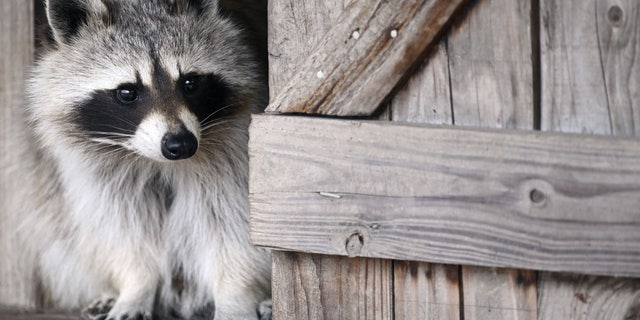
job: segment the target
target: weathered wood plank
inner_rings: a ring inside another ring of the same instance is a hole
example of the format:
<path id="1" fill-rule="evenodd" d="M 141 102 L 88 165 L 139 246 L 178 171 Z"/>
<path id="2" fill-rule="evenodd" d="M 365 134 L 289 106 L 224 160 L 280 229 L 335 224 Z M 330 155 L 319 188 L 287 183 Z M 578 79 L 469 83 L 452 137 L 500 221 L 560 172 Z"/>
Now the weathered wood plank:
<path id="1" fill-rule="evenodd" d="M 272 100 L 266 112 L 313 113 L 337 115 L 364 116 L 372 115 L 409 76 L 408 72 L 416 67 L 442 28 L 465 0 L 430 0 L 410 1 L 394 0 L 388 1 L 353 1 L 343 12 L 312 54 L 297 68 L 297 72 Z"/>
<path id="2" fill-rule="evenodd" d="M 606 93 L 601 71 L 597 68 L 600 64 L 596 25 L 594 20 L 595 14 L 595 6 L 593 1 L 540 0 L 541 16 L 541 34 L 542 114 L 541 129 L 546 130 L 607 134 L 611 132 L 610 123 L 603 122 L 593 125 L 593 119 L 609 119 L 606 98 Z"/>
<path id="3" fill-rule="evenodd" d="M 295 320 L 308 319 L 391 319 L 393 311 L 392 299 L 391 261 L 378 259 L 346 259 L 342 257 L 310 255 L 298 253 L 274 252 L 274 264 L 273 275 L 274 283 L 287 284 L 273 287 L 274 311 L 274 319 L 291 319 Z"/>
<path id="4" fill-rule="evenodd" d="M 475 1 L 473 6 L 468 8 L 468 12 L 456 22 L 448 39 L 448 46 L 451 80 L 451 95 L 455 125 L 497 128 L 513 128 L 530 130 L 534 127 L 533 116 L 534 112 L 533 73 L 531 26 L 532 9 L 530 1 L 494 0 Z M 536 306 L 536 281 L 528 281 L 526 285 L 519 284 L 518 277 L 535 278 L 535 272 L 462 266 L 463 316 L 464 320 L 485 319 L 504 320 L 521 319 L 537 319 Z"/>
<path id="5" fill-rule="evenodd" d="M 269 77 L 270 97 L 275 97 L 294 75 L 297 68 L 308 58 L 343 11 L 346 6 L 354 0 L 281 0 L 279 1 L 268 1 L 268 13 L 269 25 L 268 32 L 269 68 Z"/>
<path id="6" fill-rule="evenodd" d="M 393 275 L 392 262 L 378 259 L 335 257 L 300 253 L 292 254 L 274 252 L 272 287 L 275 319 L 338 319 L 391 318 Z M 269 1 L 269 23 L 270 93 L 273 98 L 294 74 L 299 65 L 303 63 L 338 18 L 350 0 L 284 0 L 282 1 Z M 363 270 L 369 270 L 368 276 L 363 276 Z M 301 269 L 303 265 L 310 269 Z"/>
<path id="7" fill-rule="evenodd" d="M 542 0 L 541 7 L 542 93 L 542 130 L 552 131 L 580 132 L 629 136 L 640 136 L 640 83 L 640 30 L 639 25 L 640 4 L 636 1 L 621 1 L 599 0 L 586 1 Z M 640 317 L 640 279 L 594 277 L 554 274 L 541 272 L 539 284 L 539 314 L 541 319 L 634 319 Z"/>
<path id="8" fill-rule="evenodd" d="M 439 319 L 456 320 L 460 319 L 460 291 L 459 266 L 435 264 L 413 261 L 394 261 L 394 301 L 395 319 Z M 427 57 L 421 66 L 405 85 L 391 101 L 390 120 L 394 121 L 439 124 L 452 124 L 452 114 L 449 81 L 449 67 L 445 41 L 441 41 Z"/>
<path id="9" fill-rule="evenodd" d="M 452 124 L 452 110 L 451 105 L 449 75 L 448 57 L 446 49 L 446 43 L 442 40 L 427 57 L 421 66 L 400 91 L 396 94 L 391 103 L 391 120 L 396 121 L 437 124 Z"/>
<path id="10" fill-rule="evenodd" d="M 600 277 L 579 275 L 560 274 L 544 272 L 540 273 L 539 304 L 540 319 L 600 319 L 604 320 L 635 319 L 640 318 L 640 282 L 636 279 Z"/>
<path id="11" fill-rule="evenodd" d="M 23 130 L 23 121 L 21 121 L 21 113 L 24 94 L 23 89 L 23 83 L 27 66 L 31 64 L 33 53 L 33 1 L 10 0 L 0 2 L 0 66 L 0 143 L 0 258 L 0 304 L 27 307 L 34 306 L 33 295 L 32 271 L 19 254 L 21 250 L 16 238 L 16 230 L 19 224 L 19 217 L 15 213 L 19 205 L 15 195 L 17 190 L 21 187 L 20 172 L 16 172 L 11 165 L 20 162 L 20 152 L 14 149 L 14 143 L 16 132 Z"/>
<path id="12" fill-rule="evenodd" d="M 460 125 L 502 128 L 533 129 L 533 86 L 532 47 L 530 26 L 531 18 L 531 1 L 495 0 L 477 1 L 466 16 L 455 24 L 448 41 L 448 48 L 451 73 L 451 86 L 455 124 Z"/>
<path id="13" fill-rule="evenodd" d="M 585 1 L 541 0 L 541 39 L 542 75 L 542 130 L 610 134 L 637 135 L 640 131 L 640 115 L 637 111 L 640 105 L 640 94 L 637 89 L 640 85 L 640 4 L 635 0 L 620 1 L 598 0 Z"/>
<path id="14" fill-rule="evenodd" d="M 395 319 L 442 319 L 455 320 L 460 319 L 459 267 L 451 265 L 432 264 L 423 262 L 401 261 L 395 261 L 394 275 Z"/>
<path id="15" fill-rule="evenodd" d="M 250 153 L 253 160 L 250 181 L 250 195 L 252 203 L 251 235 L 257 244 L 290 250 L 330 254 L 416 260 L 428 259 L 437 262 L 615 275 L 640 276 L 640 162 L 640 141 L 631 139 L 611 139 L 600 137 L 442 128 L 392 124 L 381 122 L 346 121 L 297 117 L 255 116 L 251 129 Z"/>
<path id="16" fill-rule="evenodd" d="M 498 269 L 473 267 L 463 267 L 462 274 L 464 310 L 464 319 L 538 319 L 537 308 L 537 285 L 536 272 L 528 270 Z"/>
<path id="17" fill-rule="evenodd" d="M 640 136 L 640 107 L 640 56 L 640 2 L 633 0 L 602 0 L 596 2 L 596 22 L 598 46 L 600 53 L 601 69 L 602 75 L 604 82 L 609 113 L 612 133 L 618 135 Z"/>

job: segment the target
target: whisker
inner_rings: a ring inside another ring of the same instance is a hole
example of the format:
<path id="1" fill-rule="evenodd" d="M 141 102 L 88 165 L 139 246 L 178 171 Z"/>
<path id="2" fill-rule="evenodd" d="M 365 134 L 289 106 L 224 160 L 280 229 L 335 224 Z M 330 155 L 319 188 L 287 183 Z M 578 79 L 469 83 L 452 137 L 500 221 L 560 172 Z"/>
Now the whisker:
<path id="1" fill-rule="evenodd" d="M 203 132 L 211 129 L 212 128 L 232 122 L 234 121 L 230 119 L 223 119 L 223 120 L 212 122 L 202 127 L 201 130 Z"/>
<path id="2" fill-rule="evenodd" d="M 204 125 L 209 119 L 218 113 L 232 107 L 237 105 L 237 103 L 233 103 L 216 110 L 210 114 L 201 121 L 200 120 L 200 125 Z"/>
<path id="3" fill-rule="evenodd" d="M 120 133 L 116 132 L 109 132 L 93 131 L 89 131 L 88 133 L 96 135 L 100 135 L 112 137 L 121 137 L 130 138 L 134 136 L 133 134 Z"/>
<path id="4" fill-rule="evenodd" d="M 214 135 L 226 132 L 233 132 L 238 130 L 234 128 L 228 128 L 222 127 L 224 128 L 218 128 L 215 130 L 211 131 L 207 131 L 206 133 L 207 137 L 210 135 Z"/>

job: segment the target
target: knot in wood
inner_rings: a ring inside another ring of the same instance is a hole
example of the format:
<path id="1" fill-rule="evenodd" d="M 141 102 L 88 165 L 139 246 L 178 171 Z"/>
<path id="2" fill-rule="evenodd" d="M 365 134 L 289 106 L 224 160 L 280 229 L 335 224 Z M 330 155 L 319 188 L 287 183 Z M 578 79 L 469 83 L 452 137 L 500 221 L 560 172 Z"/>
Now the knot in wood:
<path id="1" fill-rule="evenodd" d="M 363 235 L 359 232 L 355 232 L 347 239 L 346 244 L 346 251 L 348 256 L 350 257 L 354 257 L 359 256 L 361 252 L 364 245 L 364 239 Z"/>
<path id="2" fill-rule="evenodd" d="M 609 8 L 607 15 L 610 22 L 614 24 L 617 24 L 621 22 L 623 18 L 624 14 L 623 10 L 618 6 L 614 5 Z"/>
<path id="3" fill-rule="evenodd" d="M 541 191 L 537 189 L 533 189 L 530 193 L 530 199 L 533 203 L 540 204 L 544 203 L 546 199 L 546 198 L 545 194 Z"/>

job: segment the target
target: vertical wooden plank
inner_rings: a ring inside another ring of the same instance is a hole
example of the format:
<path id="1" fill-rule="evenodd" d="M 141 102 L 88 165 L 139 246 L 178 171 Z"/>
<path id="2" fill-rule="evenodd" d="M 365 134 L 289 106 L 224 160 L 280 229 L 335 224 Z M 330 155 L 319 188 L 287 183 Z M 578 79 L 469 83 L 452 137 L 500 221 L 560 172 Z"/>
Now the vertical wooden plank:
<path id="1" fill-rule="evenodd" d="M 500 128 L 533 129 L 534 109 L 532 45 L 531 36 L 531 1 L 491 0 L 478 0 L 469 10 L 466 17 L 462 17 L 450 35 L 448 44 L 454 124 L 458 125 Z M 535 272 L 515 270 L 491 269 L 463 266 L 462 273 L 463 319 L 537 319 L 537 306 Z"/>
<path id="2" fill-rule="evenodd" d="M 272 285 L 273 289 L 274 319 L 389 319 L 393 317 L 392 262 L 388 260 L 338 257 L 294 253 L 274 252 Z M 269 1 L 269 68 L 270 96 L 274 97 L 294 73 L 297 65 L 307 57 L 351 0 L 285 0 L 283 1 Z M 380 117 L 388 117 L 387 113 Z"/>
<path id="3" fill-rule="evenodd" d="M 598 40 L 598 29 L 595 18 L 596 0 L 574 0 L 570 1 L 558 0 L 540 0 L 541 16 L 541 37 L 542 99 L 542 130 L 604 134 L 611 134 L 609 114 Z"/>
<path id="4" fill-rule="evenodd" d="M 459 266 L 434 264 L 418 262 L 402 261 L 396 261 L 394 265 L 394 272 L 395 319 L 413 319 L 417 320 L 424 319 L 448 319 L 453 320 L 460 319 Z"/>
<path id="5" fill-rule="evenodd" d="M 640 3 L 636 0 L 604 0 L 596 2 L 596 14 L 597 38 L 601 64 L 602 76 L 604 81 L 607 103 L 610 117 L 612 134 L 617 135 L 640 136 L 640 113 L 636 112 L 640 109 L 640 57 Z"/>
<path id="6" fill-rule="evenodd" d="M 540 272 L 539 301 L 539 311 L 540 319 L 599 319 L 603 320 L 640 319 L 640 281 L 636 279 L 601 277 L 591 276 L 560 274 Z"/>
<path id="7" fill-rule="evenodd" d="M 448 57 L 445 40 L 443 40 L 425 60 L 421 67 L 417 70 L 415 75 L 411 77 L 403 89 L 402 88 L 392 100 L 391 116 L 393 121 L 399 121 L 436 124 L 452 124 L 452 115 L 449 74 Z"/>
<path id="8" fill-rule="evenodd" d="M 391 267 L 391 261 L 379 259 L 348 259 L 341 257 L 313 255 L 298 253 L 274 252 L 273 284 L 274 319 L 390 319 L 392 315 L 391 300 L 392 302 L 391 275 L 388 271 Z"/>
<path id="9" fill-rule="evenodd" d="M 394 301 L 395 319 L 445 319 L 456 320 L 460 318 L 459 266 L 433 264 L 421 262 L 403 261 L 394 261 Z M 446 50 L 446 43 L 444 39 L 425 60 L 423 64 L 409 80 L 403 89 L 401 89 L 391 102 L 391 121 L 439 124 L 452 124 L 448 57 Z"/>
<path id="10" fill-rule="evenodd" d="M 531 2 L 522 0 L 518 1 L 508 0 L 478 0 L 469 10 L 466 17 L 462 17 L 455 26 L 448 45 L 451 72 L 452 98 L 454 109 L 454 120 L 456 125 L 477 126 L 499 128 L 533 129 L 533 79 L 531 31 Z"/>
<path id="11" fill-rule="evenodd" d="M 268 37 L 270 97 L 275 97 L 295 72 L 296 68 L 313 50 L 318 43 L 325 35 L 326 31 L 330 29 L 334 20 L 341 14 L 343 10 L 352 0 L 282 0 L 282 1 L 268 1 L 269 32 Z"/>
<path id="12" fill-rule="evenodd" d="M 536 272 L 525 270 L 463 267 L 463 294 L 465 319 L 537 319 L 537 299 Z"/>
<path id="13" fill-rule="evenodd" d="M 553 131 L 640 136 L 640 15 L 640 2 L 633 0 L 540 0 L 541 15 L 542 119 L 542 130 Z M 640 317 L 640 279 L 612 278 L 556 274 L 541 272 L 539 284 L 539 313 L 541 319 L 636 319 Z"/>
<path id="14" fill-rule="evenodd" d="M 27 307 L 33 306 L 32 295 L 32 273 L 26 262 L 21 259 L 19 254 L 20 250 L 16 237 L 16 230 L 20 222 L 15 209 L 19 205 L 14 192 L 21 187 L 19 178 L 20 173 L 13 170 L 12 165 L 20 161 L 20 153 L 15 150 L 13 141 L 16 134 L 24 129 L 21 114 L 24 94 L 23 89 L 26 67 L 32 62 L 33 48 L 33 1 L 11 0 L 0 2 L 0 70 L 0 225 L 0 304 Z"/>

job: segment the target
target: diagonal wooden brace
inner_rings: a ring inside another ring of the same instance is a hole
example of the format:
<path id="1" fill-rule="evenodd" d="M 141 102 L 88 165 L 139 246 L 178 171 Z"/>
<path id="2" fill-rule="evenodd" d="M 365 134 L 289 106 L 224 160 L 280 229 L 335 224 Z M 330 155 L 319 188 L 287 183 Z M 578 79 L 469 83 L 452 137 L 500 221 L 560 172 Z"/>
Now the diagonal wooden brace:
<path id="1" fill-rule="evenodd" d="M 280 93 L 274 97 L 265 112 L 278 113 L 307 113 L 346 116 L 371 116 L 410 75 L 411 71 L 417 66 L 457 10 L 462 7 L 466 0 L 422 0 L 416 1 L 394 0 L 376 0 L 374 1 L 354 1 L 343 13 L 318 46 L 317 51 L 299 66 L 296 73 Z"/>

